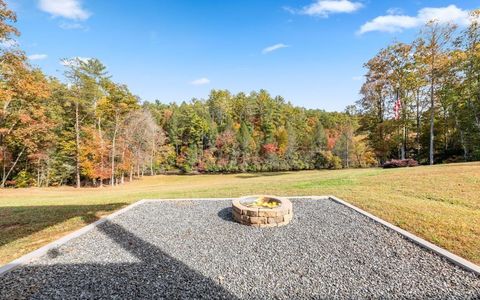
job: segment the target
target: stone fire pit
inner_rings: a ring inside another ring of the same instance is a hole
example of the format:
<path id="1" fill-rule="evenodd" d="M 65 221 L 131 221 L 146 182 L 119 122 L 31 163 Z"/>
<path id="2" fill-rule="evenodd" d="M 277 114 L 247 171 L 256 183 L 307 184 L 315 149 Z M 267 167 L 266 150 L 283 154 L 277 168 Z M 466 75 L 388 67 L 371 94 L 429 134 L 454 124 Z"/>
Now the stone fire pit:
<path id="1" fill-rule="evenodd" d="M 259 227 L 273 227 L 286 225 L 292 220 L 293 214 L 293 210 L 292 203 L 287 199 L 275 196 L 249 196 L 232 200 L 233 216 L 234 220 L 239 223 L 250 226 Z"/>

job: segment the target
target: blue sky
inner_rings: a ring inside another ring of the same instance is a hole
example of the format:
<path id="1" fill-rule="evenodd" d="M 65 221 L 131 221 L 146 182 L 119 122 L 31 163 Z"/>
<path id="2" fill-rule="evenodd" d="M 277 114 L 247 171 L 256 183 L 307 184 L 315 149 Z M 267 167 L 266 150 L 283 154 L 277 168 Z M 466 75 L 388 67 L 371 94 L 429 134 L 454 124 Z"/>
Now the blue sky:
<path id="1" fill-rule="evenodd" d="M 127 84 L 133 92 L 145 100 L 159 100 L 163 102 L 180 101 L 206 97 L 211 89 L 228 89 L 234 92 L 267 89 L 272 95 L 280 95 L 296 105 L 329 110 L 341 110 L 358 99 L 358 92 L 362 82 L 363 64 L 380 49 L 395 40 L 410 42 L 425 19 L 434 17 L 442 21 L 451 21 L 466 26 L 468 10 L 479 7 L 480 1 L 436 1 L 320 0 L 143 0 L 6 0 L 18 15 L 18 26 L 22 33 L 18 43 L 30 57 L 32 64 L 40 67 L 49 75 L 61 76 L 64 70 L 59 59 L 75 57 L 96 57 L 104 63 L 115 81 Z"/>

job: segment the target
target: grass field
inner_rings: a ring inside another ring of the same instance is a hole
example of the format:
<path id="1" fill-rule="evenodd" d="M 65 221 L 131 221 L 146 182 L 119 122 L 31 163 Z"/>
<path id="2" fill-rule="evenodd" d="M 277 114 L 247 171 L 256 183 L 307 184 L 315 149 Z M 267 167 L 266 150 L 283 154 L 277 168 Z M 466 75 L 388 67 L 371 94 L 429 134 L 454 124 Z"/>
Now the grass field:
<path id="1" fill-rule="evenodd" d="M 0 190 L 0 264 L 10 261 L 122 207 L 143 198 L 159 198 L 236 197 L 249 194 L 304 195 L 335 195 L 376 215 L 478 264 L 480 263 L 480 163 L 458 164 L 430 166 L 405 169 L 361 169 L 330 171 L 313 171 L 249 174 L 209 175 L 187 176 L 159 176 L 149 177 L 118 187 L 92 188 L 76 189 L 72 187 L 16 189 Z"/>

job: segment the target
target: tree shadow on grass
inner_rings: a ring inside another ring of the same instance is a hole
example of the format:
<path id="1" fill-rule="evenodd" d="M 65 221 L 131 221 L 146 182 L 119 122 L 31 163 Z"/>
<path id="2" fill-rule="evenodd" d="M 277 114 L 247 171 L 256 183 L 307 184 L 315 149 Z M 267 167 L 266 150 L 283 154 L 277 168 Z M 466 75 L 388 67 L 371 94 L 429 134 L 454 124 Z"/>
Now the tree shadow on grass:
<path id="1" fill-rule="evenodd" d="M 182 262 L 167 254 L 156 246 L 136 236 L 118 224 L 108 221 L 96 227 L 104 234 L 114 241 L 117 246 L 131 254 L 136 259 L 132 262 L 112 263 L 106 261 L 101 263 L 83 263 L 69 264 L 61 263 L 41 265 L 26 265 L 12 271 L 0 277 L 0 294 L 10 299 L 25 298 L 65 298 L 76 299 L 80 298 L 93 299 L 119 298 L 124 299 L 156 299 L 160 298 L 169 299 L 237 299 L 237 297 L 228 291 L 214 280 L 203 275 Z M 112 259 L 118 259 L 114 250 L 110 248 Z M 61 251 L 56 255 L 62 255 Z"/>
<path id="2" fill-rule="evenodd" d="M 99 219 L 98 214 L 108 214 L 128 204 L 126 203 L 111 203 L 113 204 L 95 205 L 69 205 L 47 206 L 27 206 L 5 207 L 0 207 L 0 246 L 2 246 L 50 227 L 63 222 L 72 218 L 80 217 L 85 224 L 91 223 Z"/>

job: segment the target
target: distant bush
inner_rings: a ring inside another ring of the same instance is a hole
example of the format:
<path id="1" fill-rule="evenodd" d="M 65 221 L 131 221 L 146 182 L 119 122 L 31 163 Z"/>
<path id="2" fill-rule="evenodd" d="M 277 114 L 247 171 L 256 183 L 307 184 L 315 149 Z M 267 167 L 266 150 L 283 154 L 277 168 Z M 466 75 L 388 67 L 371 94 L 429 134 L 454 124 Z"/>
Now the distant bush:
<path id="1" fill-rule="evenodd" d="M 459 156 L 453 155 L 452 156 L 448 158 L 443 160 L 442 162 L 445 163 L 458 163 L 465 162 L 465 158 L 463 156 Z"/>
<path id="2" fill-rule="evenodd" d="M 390 160 L 383 164 L 383 168 L 391 168 L 410 167 L 414 167 L 419 165 L 419 164 L 416 160 L 410 159 L 404 159 L 402 160 Z"/>
<path id="3" fill-rule="evenodd" d="M 18 173 L 14 179 L 15 187 L 19 188 L 23 188 L 33 186 L 35 182 L 35 181 L 29 173 L 23 170 Z"/>
<path id="4" fill-rule="evenodd" d="M 320 169 L 341 169 L 342 167 L 342 163 L 341 159 L 330 151 L 319 151 L 315 156 L 315 168 Z"/>

